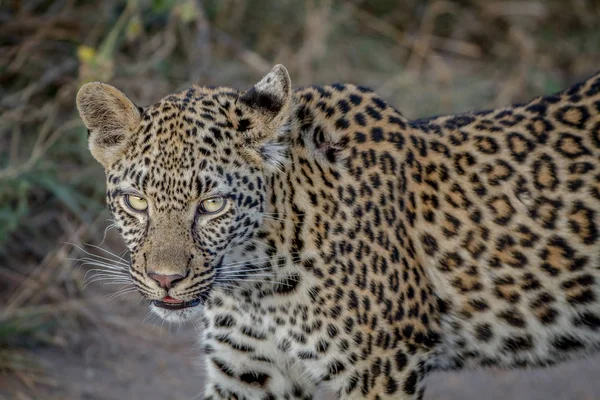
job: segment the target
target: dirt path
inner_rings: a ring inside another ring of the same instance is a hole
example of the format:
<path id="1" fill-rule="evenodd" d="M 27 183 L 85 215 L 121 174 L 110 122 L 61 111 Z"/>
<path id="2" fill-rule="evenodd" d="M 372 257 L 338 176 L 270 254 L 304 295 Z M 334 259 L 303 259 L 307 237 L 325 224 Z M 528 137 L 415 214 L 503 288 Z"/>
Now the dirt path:
<path id="1" fill-rule="evenodd" d="M 72 345 L 66 349 L 49 348 L 36 350 L 55 382 L 54 386 L 42 386 L 33 391 L 9 376 L 0 376 L 0 400 L 36 399 L 47 400 L 189 400 L 198 399 L 202 387 L 201 364 L 197 358 L 199 350 L 192 327 L 171 327 L 171 332 L 157 321 L 144 321 L 147 314 L 145 307 L 132 301 L 109 301 L 96 307 L 109 324 L 90 329 Z M 600 356 L 549 369 L 526 371 L 481 371 L 461 373 L 434 374 L 430 378 L 425 400 L 501 400 L 512 399 L 535 400 L 591 400 L 600 398 Z M 332 399 L 332 395 L 320 394 L 317 400 Z"/>

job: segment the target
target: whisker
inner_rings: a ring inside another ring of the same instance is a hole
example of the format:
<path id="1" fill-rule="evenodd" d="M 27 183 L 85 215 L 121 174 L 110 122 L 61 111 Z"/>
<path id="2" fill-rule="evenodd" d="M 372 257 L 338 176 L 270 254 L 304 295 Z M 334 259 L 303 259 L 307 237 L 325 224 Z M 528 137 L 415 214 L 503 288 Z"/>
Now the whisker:
<path id="1" fill-rule="evenodd" d="M 305 216 L 307 214 L 305 213 L 294 213 L 290 214 L 280 213 L 269 213 L 265 212 L 264 215 L 284 215 L 282 216 L 289 215 Z"/>
<path id="2" fill-rule="evenodd" d="M 109 297 L 108 296 L 108 300 L 113 300 L 118 297 L 120 296 L 134 292 L 138 289 L 135 288 L 125 288 L 116 292 Z"/>
<path id="3" fill-rule="evenodd" d="M 275 273 L 279 269 L 267 262 L 262 262 L 253 265 L 251 264 L 245 264 L 236 266 L 232 266 L 225 268 L 219 268 L 216 272 L 227 274 L 227 273 L 246 272 L 258 273 L 262 272 L 267 273 Z"/>
<path id="4" fill-rule="evenodd" d="M 241 276 L 246 277 L 244 276 L 251 277 L 271 277 L 275 278 L 276 274 L 275 273 L 271 274 L 259 274 L 243 273 L 233 272 L 235 273 L 223 274 L 219 276 L 222 277 L 236 277 Z"/>
<path id="5" fill-rule="evenodd" d="M 130 281 L 116 281 L 108 280 L 110 281 L 103 284 L 107 285 L 109 284 L 114 285 L 130 285 L 133 283 Z M 103 281 L 109 279 L 103 279 L 93 280 L 91 281 L 86 283 L 83 287 L 84 289 L 88 287 L 91 284 L 97 282 Z"/>
<path id="6" fill-rule="evenodd" d="M 86 283 L 102 280 L 106 280 L 121 281 L 130 283 L 134 283 L 133 282 L 129 277 L 117 277 L 109 275 L 94 275 L 86 280 Z"/>
<path id="7" fill-rule="evenodd" d="M 113 223 L 107 226 L 104 231 L 103 237 L 100 243 L 99 242 L 99 246 L 103 246 L 101 245 L 105 242 L 107 235 L 107 234 L 110 230 L 116 227 L 116 223 L 113 222 Z"/>
<path id="8" fill-rule="evenodd" d="M 270 259 L 265 259 L 267 260 L 259 260 L 252 262 L 238 262 L 230 264 L 227 264 L 218 266 L 218 270 L 223 270 L 238 269 L 246 267 L 253 267 L 250 269 L 253 269 L 268 268 L 263 266 L 271 263 Z"/>
<path id="9" fill-rule="evenodd" d="M 106 279 L 101 279 L 93 280 L 89 282 L 88 281 L 84 287 L 85 288 L 86 288 L 91 284 L 95 283 L 102 282 L 103 285 L 124 285 L 131 286 L 133 282 L 129 281 L 116 281 L 108 279 L 104 278 Z"/>
<path id="10" fill-rule="evenodd" d="M 113 271 L 109 271 L 100 269 L 93 269 L 87 271 L 83 278 L 84 281 L 91 278 L 101 276 L 105 277 L 109 277 L 132 280 L 131 276 L 128 274 L 114 273 Z"/>
<path id="11" fill-rule="evenodd" d="M 120 282 L 134 283 L 133 282 L 130 277 L 118 277 L 107 275 L 95 275 L 90 277 L 86 280 L 83 282 L 87 285 L 92 282 L 95 282 L 103 280 L 110 280 L 115 282 L 119 281 Z"/>
<path id="12" fill-rule="evenodd" d="M 252 237 L 248 240 L 254 241 L 259 244 L 267 247 L 272 249 L 276 249 L 275 247 L 265 242 L 260 239 Z"/>
<path id="13" fill-rule="evenodd" d="M 137 290 L 147 297 L 152 297 L 153 293 L 148 290 L 143 288 L 138 285 L 136 285 Z"/>
<path id="14" fill-rule="evenodd" d="M 119 293 L 125 291 L 137 291 L 137 288 L 135 286 L 131 285 L 126 285 L 116 291 L 115 293 Z"/>
<path id="15" fill-rule="evenodd" d="M 83 277 L 84 282 L 85 281 L 90 278 L 97 276 L 109 276 L 117 278 L 124 278 L 131 279 L 131 276 L 123 271 L 118 271 L 102 268 L 94 268 L 86 271 Z"/>
<path id="16" fill-rule="evenodd" d="M 128 264 L 123 264 L 115 263 L 114 261 L 110 261 L 98 259 L 90 257 L 83 257 L 81 258 L 69 258 L 69 260 L 76 261 L 89 261 L 101 263 L 110 266 L 114 268 L 126 269 L 130 268 Z"/>
<path id="17" fill-rule="evenodd" d="M 220 268 L 240 267 L 244 265 L 257 265 L 264 264 L 269 262 L 274 259 L 271 257 L 267 257 L 269 258 L 253 258 L 252 260 L 242 261 L 236 261 L 225 264 L 220 264 Z"/>
<path id="18" fill-rule="evenodd" d="M 84 277 L 91 273 L 94 274 L 103 274 L 112 276 L 129 277 L 131 277 L 129 273 L 125 271 L 121 271 L 102 268 L 93 268 L 88 270 L 87 270 L 85 275 L 84 276 Z"/>
<path id="19" fill-rule="evenodd" d="M 242 289 L 241 287 L 228 284 L 227 284 L 220 282 L 215 282 L 219 284 L 218 285 L 216 284 L 214 289 L 225 288 L 233 290 L 237 290 Z"/>
<path id="20" fill-rule="evenodd" d="M 238 261 L 226 264 L 222 264 L 221 268 L 222 267 L 229 267 L 247 264 L 252 266 L 252 263 L 261 263 L 272 259 L 274 258 L 269 256 L 267 257 L 262 257 L 244 261 Z"/>
<path id="21" fill-rule="evenodd" d="M 82 264 L 80 265 L 94 265 L 104 267 L 112 270 L 119 271 L 127 271 L 130 269 L 127 267 L 110 264 L 107 263 L 107 262 L 95 260 L 90 258 L 82 258 L 80 259 L 67 259 L 72 261 L 76 261 L 75 265 L 76 265 L 81 262 Z"/>
<path id="22" fill-rule="evenodd" d="M 260 274 L 266 275 L 273 276 L 275 275 L 275 271 L 271 270 L 248 269 L 247 269 L 243 270 L 237 270 L 221 271 L 220 270 L 218 275 L 216 275 L 217 277 L 222 276 L 231 276 L 235 275 L 246 276 L 254 276 Z"/>
<path id="23" fill-rule="evenodd" d="M 96 272 L 102 270 L 89 270 L 84 276 L 84 282 L 85 282 L 90 279 L 92 279 L 98 277 L 109 277 L 117 279 L 126 279 L 130 281 L 132 281 L 131 277 L 127 275 L 116 274 L 103 272 Z M 92 273 L 91 277 L 87 275 L 91 272 L 93 272 Z"/>
<path id="24" fill-rule="evenodd" d="M 80 258 L 69 258 L 70 260 L 77 261 L 91 261 L 105 264 L 106 265 L 111 266 L 116 268 L 127 269 L 129 268 L 129 264 L 127 264 L 114 260 L 109 260 L 91 257 L 84 257 Z"/>
<path id="25" fill-rule="evenodd" d="M 123 261 L 121 261 L 97 255 L 89 252 L 85 250 L 79 246 L 73 243 L 68 243 L 68 242 L 65 244 L 70 244 L 91 257 L 95 257 L 98 259 L 110 262 L 129 266 L 129 263 L 125 260 L 105 250 L 100 248 L 102 250 L 103 250 Z"/>
<path id="26" fill-rule="evenodd" d="M 249 283 L 247 282 L 254 283 L 274 283 L 274 281 L 272 280 L 257 280 L 247 279 L 244 279 L 240 280 L 236 280 L 236 282 L 243 283 Z M 232 282 L 234 281 L 229 281 Z M 225 280 L 224 282 L 226 282 Z"/>
<path id="27" fill-rule="evenodd" d="M 145 318 L 142 320 L 142 324 L 145 324 L 150 317 L 154 317 L 155 315 L 151 312 L 153 311 L 148 310 L 148 311 Z"/>
<path id="28" fill-rule="evenodd" d="M 273 256 L 265 256 L 243 261 L 238 261 L 226 264 L 223 264 L 222 267 L 227 267 L 234 266 L 242 264 L 246 264 L 251 265 L 255 262 L 259 262 L 261 263 L 265 260 L 273 260 L 278 259 L 281 257 L 286 257 L 283 255 L 275 255 Z M 295 251 L 297 252 L 291 252 L 285 255 L 290 255 L 295 256 L 299 255 L 299 252 Z"/>
<path id="29" fill-rule="evenodd" d="M 129 264 L 129 262 L 128 261 L 112 252 L 97 245 L 89 244 L 82 241 L 85 245 L 95 248 L 105 253 L 117 258 L 123 262 Z"/>
<path id="30" fill-rule="evenodd" d="M 89 269 L 84 276 L 84 280 L 90 278 L 88 277 L 103 276 L 108 276 L 118 278 L 126 278 L 131 280 L 131 276 L 128 274 L 113 271 L 109 270 L 99 269 Z"/>
<path id="31" fill-rule="evenodd" d="M 107 282 L 104 282 L 103 285 L 125 285 L 129 286 L 133 284 L 132 283 L 131 281 L 111 281 Z M 136 290 L 138 289 L 133 288 Z"/>

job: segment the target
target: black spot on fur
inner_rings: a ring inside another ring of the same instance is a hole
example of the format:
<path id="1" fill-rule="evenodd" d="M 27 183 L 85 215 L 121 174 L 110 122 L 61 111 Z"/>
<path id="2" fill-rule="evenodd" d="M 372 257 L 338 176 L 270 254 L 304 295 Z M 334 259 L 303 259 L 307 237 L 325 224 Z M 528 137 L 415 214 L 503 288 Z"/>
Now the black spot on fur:
<path id="1" fill-rule="evenodd" d="M 275 283 L 274 290 L 276 294 L 283 295 L 294 293 L 298 285 L 301 280 L 300 276 L 297 274 L 290 274 Z"/>
<path id="2" fill-rule="evenodd" d="M 513 353 L 517 353 L 521 351 L 524 351 L 532 349 L 534 345 L 533 337 L 530 335 L 526 335 L 522 336 L 516 336 L 505 338 L 503 341 L 503 346 L 504 350 Z"/>
<path id="3" fill-rule="evenodd" d="M 558 336 L 552 340 L 552 346 L 559 350 L 564 351 L 571 351 L 578 350 L 584 347 L 584 344 L 575 338 L 571 336 Z"/>
<path id="4" fill-rule="evenodd" d="M 403 386 L 404 392 L 410 396 L 414 395 L 416 392 L 416 387 L 418 379 L 418 375 L 416 371 L 412 370 L 406 379 Z"/>
<path id="5" fill-rule="evenodd" d="M 253 371 L 251 372 L 247 372 L 240 374 L 239 379 L 243 382 L 247 384 L 256 385 L 260 387 L 264 387 L 267 383 L 270 378 L 270 375 L 260 372 Z"/>
<path id="6" fill-rule="evenodd" d="M 231 327 L 235 326 L 236 322 L 234 318 L 230 315 L 217 315 L 214 320 L 214 323 L 216 327 Z"/>

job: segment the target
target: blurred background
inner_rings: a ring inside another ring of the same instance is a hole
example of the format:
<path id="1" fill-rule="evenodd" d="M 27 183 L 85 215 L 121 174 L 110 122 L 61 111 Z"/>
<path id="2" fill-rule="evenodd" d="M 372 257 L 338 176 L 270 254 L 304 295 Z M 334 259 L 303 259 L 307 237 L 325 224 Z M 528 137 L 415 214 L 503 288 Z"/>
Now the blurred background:
<path id="1" fill-rule="evenodd" d="M 86 134 L 75 108 L 75 93 L 84 82 L 98 80 L 114 84 L 141 106 L 152 104 L 163 96 L 193 83 L 247 88 L 278 62 L 286 65 L 296 86 L 347 81 L 371 87 L 410 118 L 505 105 L 559 90 L 600 70 L 600 0 L 458 0 L 452 1 L 398 0 L 126 0 L 0 0 L 0 399 L 192 399 L 199 394 L 202 380 L 194 357 L 198 349 L 190 327 L 167 326 L 147 316 L 146 308 L 128 286 L 114 285 L 98 269 L 121 265 L 122 247 L 103 205 L 104 178 L 102 169 L 87 152 Z M 600 399 L 599 358 L 532 372 L 486 372 L 434 375 L 425 399 Z"/>

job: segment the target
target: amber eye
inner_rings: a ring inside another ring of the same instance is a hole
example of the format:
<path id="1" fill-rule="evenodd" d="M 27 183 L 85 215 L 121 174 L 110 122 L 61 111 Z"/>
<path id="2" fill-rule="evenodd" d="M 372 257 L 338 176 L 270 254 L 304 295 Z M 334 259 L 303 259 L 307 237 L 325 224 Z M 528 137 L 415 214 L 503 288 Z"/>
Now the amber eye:
<path id="1" fill-rule="evenodd" d="M 147 210 L 148 206 L 147 200 L 141 197 L 134 195 L 128 194 L 130 195 L 125 195 L 125 201 L 128 207 L 134 211 L 139 212 L 144 212 Z"/>
<path id="2" fill-rule="evenodd" d="M 207 214 L 211 214 L 219 212 L 223 210 L 226 204 L 226 199 L 222 197 L 215 197 L 209 199 L 203 200 L 200 204 L 200 212 Z"/>

